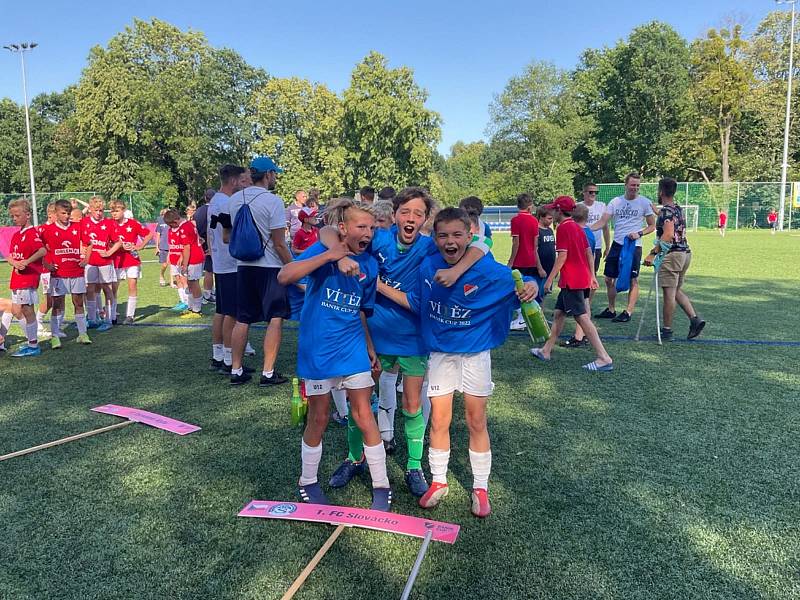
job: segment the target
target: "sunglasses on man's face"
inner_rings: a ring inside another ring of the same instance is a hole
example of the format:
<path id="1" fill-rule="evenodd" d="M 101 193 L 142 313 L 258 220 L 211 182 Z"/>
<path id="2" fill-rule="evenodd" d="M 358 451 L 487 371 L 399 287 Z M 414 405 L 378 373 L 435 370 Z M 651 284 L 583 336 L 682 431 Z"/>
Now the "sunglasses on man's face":
<path id="1" fill-rule="evenodd" d="M 597 194 L 597 190 L 588 190 L 586 193 L 590 195 L 595 195 Z"/>

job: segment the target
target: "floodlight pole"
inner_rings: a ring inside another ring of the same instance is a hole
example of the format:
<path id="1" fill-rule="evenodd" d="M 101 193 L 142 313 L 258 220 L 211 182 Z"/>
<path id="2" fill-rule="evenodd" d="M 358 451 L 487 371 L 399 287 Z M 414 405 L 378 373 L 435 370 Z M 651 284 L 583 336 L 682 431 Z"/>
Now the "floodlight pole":
<path id="1" fill-rule="evenodd" d="M 3 47 L 13 53 L 20 54 L 21 64 L 23 89 L 27 143 L 29 169 L 33 218 L 33 222 L 34 226 L 38 226 L 38 212 L 37 208 L 33 164 L 31 134 L 27 91 L 26 80 L 26 71 L 24 57 L 25 52 L 31 50 L 37 46 L 37 43 L 23 43 L 19 44 L 11 44 Z"/>
<path id="2" fill-rule="evenodd" d="M 785 122 L 785 127 L 781 181 L 780 199 L 778 225 L 778 230 L 783 232 L 783 226 L 785 214 L 786 192 L 786 185 L 788 165 L 788 151 L 790 119 L 791 98 L 793 75 L 793 61 L 795 18 L 795 6 L 796 0 L 776 0 L 778 4 L 791 4 L 790 52 L 789 55 L 789 64 Z"/>

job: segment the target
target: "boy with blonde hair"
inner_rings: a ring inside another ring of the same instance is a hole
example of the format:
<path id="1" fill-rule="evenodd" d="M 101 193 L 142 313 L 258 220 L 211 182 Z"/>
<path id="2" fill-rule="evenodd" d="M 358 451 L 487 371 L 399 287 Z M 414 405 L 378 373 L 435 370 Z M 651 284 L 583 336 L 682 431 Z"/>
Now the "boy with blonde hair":
<path id="1" fill-rule="evenodd" d="M 86 299 L 88 328 L 97 328 L 100 333 L 111 329 L 114 311 L 115 300 L 112 285 L 117 278 L 112 256 L 121 245 L 112 238 L 116 223 L 104 216 L 105 202 L 102 198 L 95 196 L 89 200 L 88 213 L 81 222 L 82 232 L 81 236 L 82 252 L 86 263 L 85 276 L 87 287 Z M 101 323 L 98 316 L 99 311 L 98 302 L 102 299 L 101 292 L 105 294 L 105 320 Z"/>
<path id="2" fill-rule="evenodd" d="M 14 225 L 20 229 L 13 234 L 10 243 L 10 251 L 7 262 L 12 269 L 10 284 L 12 295 L 12 312 L 24 322 L 24 328 L 28 343 L 16 352 L 12 357 L 29 357 L 41 355 L 41 349 L 38 343 L 37 327 L 38 323 L 34 308 L 38 303 L 37 291 L 42 270 L 41 259 L 47 254 L 38 230 L 31 223 L 31 208 L 27 200 L 21 198 L 11 202 L 8 207 L 8 212 Z"/>
<path id="3" fill-rule="evenodd" d="M 113 284 L 116 299 L 119 281 L 126 280 L 128 288 L 128 296 L 126 306 L 126 317 L 124 321 L 124 325 L 133 325 L 138 296 L 138 280 L 141 275 L 141 261 L 139 253 L 153 237 L 153 232 L 134 219 L 125 217 L 126 204 L 119 200 L 110 201 L 111 216 L 115 223 L 114 238 L 123 245 L 115 254 L 115 264 L 117 275 L 117 282 Z M 116 312 L 113 316 L 115 322 L 117 317 Z"/>

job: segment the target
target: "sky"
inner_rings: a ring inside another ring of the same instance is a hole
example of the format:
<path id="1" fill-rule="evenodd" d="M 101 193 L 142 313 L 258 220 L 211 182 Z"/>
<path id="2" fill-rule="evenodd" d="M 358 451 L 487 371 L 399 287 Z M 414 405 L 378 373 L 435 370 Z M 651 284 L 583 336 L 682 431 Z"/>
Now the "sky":
<path id="1" fill-rule="evenodd" d="M 773 0 L 569 1 L 418 1 L 363 0 L 268 2 L 238 5 L 204 0 L 165 0 L 60 2 L 41 0 L 33 4 L 0 0 L 0 46 L 30 40 L 40 45 L 26 57 L 29 96 L 59 90 L 78 81 L 91 47 L 104 44 L 135 19 L 162 19 L 182 28 L 203 31 L 212 45 L 237 50 L 250 64 L 261 67 L 274 77 L 296 76 L 323 83 L 338 93 L 348 86 L 351 69 L 372 49 L 386 55 L 392 67 L 404 65 L 413 68 L 417 82 L 429 92 L 428 107 L 440 113 L 443 121 L 440 151 L 446 155 L 454 142 L 484 140 L 490 102 L 531 60 L 546 60 L 566 69 L 576 66 L 583 49 L 612 46 L 638 25 L 654 20 L 666 21 L 690 41 L 733 16 L 753 29 L 769 11 L 779 8 Z M 18 57 L 6 52 L 0 55 L 0 95 L 22 103 L 21 71 Z"/>

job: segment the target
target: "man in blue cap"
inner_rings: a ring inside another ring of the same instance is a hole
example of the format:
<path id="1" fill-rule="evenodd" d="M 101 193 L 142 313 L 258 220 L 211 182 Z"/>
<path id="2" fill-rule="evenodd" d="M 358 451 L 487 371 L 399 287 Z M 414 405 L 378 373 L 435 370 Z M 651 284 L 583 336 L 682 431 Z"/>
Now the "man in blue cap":
<path id="1" fill-rule="evenodd" d="M 264 245 L 262 256 L 255 260 L 245 261 L 237 260 L 237 316 L 231 338 L 232 352 L 231 385 L 240 385 L 250 380 L 252 376 L 244 370 L 242 363 L 249 327 L 253 323 L 266 322 L 268 325 L 264 340 L 264 360 L 260 386 L 265 387 L 284 383 L 288 380 L 277 372 L 274 367 L 282 335 L 282 320 L 290 317 L 290 307 L 285 286 L 278 284 L 277 275 L 284 264 L 291 262 L 292 257 L 285 240 L 286 219 L 283 200 L 273 192 L 276 184 L 277 174 L 283 171 L 267 155 L 255 158 L 249 165 L 253 184 L 231 195 L 229 205 L 231 224 L 235 223 L 237 213 L 247 203 Z"/>

